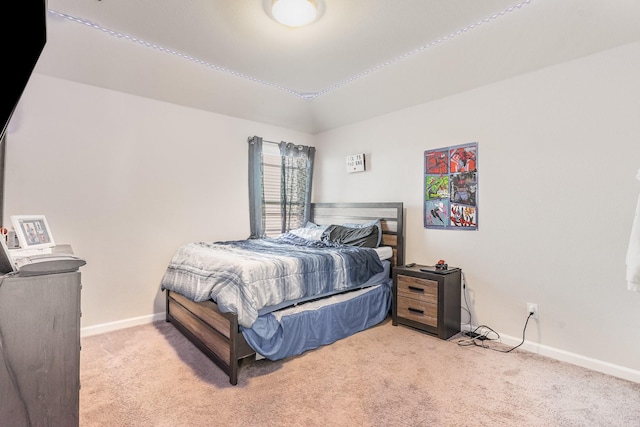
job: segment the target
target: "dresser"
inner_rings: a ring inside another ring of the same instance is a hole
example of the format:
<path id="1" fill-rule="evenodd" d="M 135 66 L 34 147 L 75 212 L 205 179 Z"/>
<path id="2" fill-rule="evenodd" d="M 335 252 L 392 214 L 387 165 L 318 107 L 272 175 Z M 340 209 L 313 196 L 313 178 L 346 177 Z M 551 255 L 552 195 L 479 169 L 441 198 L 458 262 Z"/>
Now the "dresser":
<path id="1" fill-rule="evenodd" d="M 453 269 L 445 274 L 432 271 L 420 271 L 427 266 L 416 265 L 411 267 L 395 267 L 392 274 L 393 282 L 392 324 L 408 326 L 438 337 L 442 339 L 447 339 L 460 332 L 461 316 L 461 270 Z"/>
<path id="2" fill-rule="evenodd" d="M 27 426 L 56 426 L 72 427 L 79 425 L 80 353 L 80 293 L 81 289 L 80 272 L 72 272 L 26 277 L 0 276 L 0 336 L 2 347 L 0 366 L 0 425 L 16 427 Z"/>

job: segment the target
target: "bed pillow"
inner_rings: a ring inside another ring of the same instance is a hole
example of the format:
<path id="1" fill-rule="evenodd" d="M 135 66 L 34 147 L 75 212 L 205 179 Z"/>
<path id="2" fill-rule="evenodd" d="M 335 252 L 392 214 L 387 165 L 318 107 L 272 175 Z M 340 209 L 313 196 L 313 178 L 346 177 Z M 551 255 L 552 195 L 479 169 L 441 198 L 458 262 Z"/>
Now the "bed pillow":
<path id="1" fill-rule="evenodd" d="M 378 238 L 375 247 L 379 247 L 381 243 L 382 239 L 382 229 L 380 219 L 377 219 L 366 223 L 358 224 L 353 223 L 349 223 L 341 224 L 346 227 L 356 228 L 369 227 L 373 225 L 375 225 L 378 229 Z"/>
<path id="2" fill-rule="evenodd" d="M 320 226 L 313 224 L 313 226 L 309 226 L 309 222 L 304 228 L 300 228 L 291 230 L 288 232 L 302 238 L 310 240 L 321 240 L 322 234 L 326 230 L 327 226 Z"/>
<path id="3" fill-rule="evenodd" d="M 374 225 L 366 227 L 349 227 L 337 225 L 330 225 L 322 234 L 321 240 L 329 242 L 338 243 L 345 245 L 375 248 L 377 244 L 379 232 L 378 228 Z"/>

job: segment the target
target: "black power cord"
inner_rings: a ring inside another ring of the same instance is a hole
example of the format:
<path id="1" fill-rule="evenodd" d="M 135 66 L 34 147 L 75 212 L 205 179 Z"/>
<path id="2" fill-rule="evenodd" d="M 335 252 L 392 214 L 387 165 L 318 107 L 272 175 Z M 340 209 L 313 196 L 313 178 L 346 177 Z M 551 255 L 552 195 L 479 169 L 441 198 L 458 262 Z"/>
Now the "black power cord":
<path id="1" fill-rule="evenodd" d="M 468 339 L 459 341 L 458 344 L 464 346 L 474 345 L 491 350 L 505 353 L 509 353 L 522 345 L 525 341 L 526 328 L 529 320 L 535 313 L 529 313 L 525 322 L 523 330 L 522 341 L 514 347 L 507 349 L 501 349 L 490 347 L 485 344 L 485 341 L 498 341 L 500 338 L 499 334 L 495 331 L 487 326 L 483 325 L 479 326 L 473 331 L 463 332 L 464 335 L 470 338 Z M 488 335 L 492 333 L 495 334 L 496 338 L 492 338 Z"/>
<path id="2" fill-rule="evenodd" d="M 466 307 L 460 307 L 463 309 L 468 313 L 469 317 L 469 321 L 468 323 L 470 329 L 472 324 L 472 313 L 469 307 L 468 300 L 467 302 L 466 287 L 466 277 L 464 271 L 461 271 L 462 283 L 463 290 L 462 290 L 465 303 Z M 466 333 L 470 333 L 472 331 L 465 331 Z"/>
<path id="3" fill-rule="evenodd" d="M 530 312 L 526 319 L 523 331 L 522 341 L 517 345 L 507 350 L 492 349 L 492 350 L 499 351 L 506 353 L 510 352 L 515 349 L 519 347 L 525 342 L 525 337 L 526 329 L 529 319 L 535 314 L 531 312 Z"/>
<path id="4" fill-rule="evenodd" d="M 464 272 L 462 272 L 462 277 L 463 295 L 466 307 L 462 307 L 469 315 L 469 331 L 462 331 L 463 336 L 467 337 L 467 339 L 462 339 L 458 341 L 458 345 L 463 346 L 473 345 L 499 352 L 508 353 L 521 346 L 525 341 L 526 328 L 529 320 L 535 313 L 530 312 L 526 319 L 522 335 L 522 341 L 517 345 L 511 348 L 504 350 L 490 347 L 485 344 L 485 341 L 497 341 L 501 338 L 499 334 L 488 326 L 484 325 L 477 326 L 475 329 L 471 330 L 472 320 L 472 314 L 467 300 L 466 289 L 466 278 Z M 495 334 L 495 337 L 491 337 L 490 334 Z"/>

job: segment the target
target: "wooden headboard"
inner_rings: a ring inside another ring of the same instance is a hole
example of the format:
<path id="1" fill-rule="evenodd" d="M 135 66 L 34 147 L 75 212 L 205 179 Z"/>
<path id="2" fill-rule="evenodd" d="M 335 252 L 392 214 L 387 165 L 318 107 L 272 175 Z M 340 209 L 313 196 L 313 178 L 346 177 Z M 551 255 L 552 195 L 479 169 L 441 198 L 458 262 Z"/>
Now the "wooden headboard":
<path id="1" fill-rule="evenodd" d="M 405 265 L 404 251 L 403 202 L 383 202 L 379 203 L 367 202 L 364 203 L 312 203 L 311 214 L 311 221 L 319 225 L 326 225 L 350 223 L 364 223 L 375 220 L 380 219 L 383 234 L 381 245 L 393 247 L 393 255 L 392 266 Z"/>

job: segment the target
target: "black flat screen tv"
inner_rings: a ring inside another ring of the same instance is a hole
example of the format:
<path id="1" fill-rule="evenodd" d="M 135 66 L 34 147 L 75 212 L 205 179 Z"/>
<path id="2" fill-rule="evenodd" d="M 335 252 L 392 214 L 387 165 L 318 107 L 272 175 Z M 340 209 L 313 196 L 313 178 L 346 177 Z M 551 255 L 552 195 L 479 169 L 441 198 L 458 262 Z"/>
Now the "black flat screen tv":
<path id="1" fill-rule="evenodd" d="M 1 128 L 0 139 L 4 138 L 7 127 L 15 109 L 21 97 L 46 42 L 46 22 L 47 4 L 46 0 L 18 0 L 4 2 L 2 8 L 5 23 L 0 28 L 0 42 L 3 49 L 0 53 L 3 59 L 2 64 L 2 89 L 0 108 L 0 124 Z M 9 19 L 13 25 L 8 25 Z"/>

